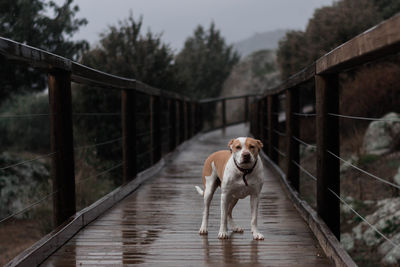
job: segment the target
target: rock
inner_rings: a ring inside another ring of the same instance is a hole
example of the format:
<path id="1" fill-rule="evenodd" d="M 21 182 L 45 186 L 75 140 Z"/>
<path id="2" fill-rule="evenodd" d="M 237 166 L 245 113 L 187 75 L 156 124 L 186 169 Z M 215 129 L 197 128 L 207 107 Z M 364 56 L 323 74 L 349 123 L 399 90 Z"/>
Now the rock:
<path id="1" fill-rule="evenodd" d="M 399 121 L 375 121 L 370 123 L 365 134 L 363 142 L 363 149 L 365 154 L 382 155 L 391 152 L 399 143 L 400 139 L 400 114 L 396 113 L 389 113 L 382 117 L 384 119 L 394 119 Z"/>
<path id="2" fill-rule="evenodd" d="M 345 160 L 351 164 L 345 163 L 341 164 L 340 169 L 340 173 L 344 173 L 350 168 L 350 164 L 356 165 L 355 164 L 358 162 L 359 158 L 357 155 L 351 155 L 350 159 L 347 160 Z"/>
<path id="3" fill-rule="evenodd" d="M 351 251 L 354 247 L 354 240 L 351 234 L 349 233 L 343 233 L 345 234 L 341 234 L 340 238 L 341 240 L 340 242 L 343 247 L 346 251 Z"/>
<path id="4" fill-rule="evenodd" d="M 17 166 L 2 170 L 0 170 L 0 218 L 3 218 L 22 209 L 36 201 L 49 191 L 49 171 L 45 164 L 39 161 L 31 161 Z M 4 153 L 0 155 L 0 166 L 3 167 L 12 165 L 26 160 Z M 23 217 L 25 214 L 21 214 L 19 218 Z"/>
<path id="5" fill-rule="evenodd" d="M 394 178 L 393 178 L 395 183 L 399 185 L 400 185 L 400 167 L 399 167 L 396 174 L 395 174 Z"/>
<path id="6" fill-rule="evenodd" d="M 343 197 L 345 202 L 348 204 L 349 204 L 349 206 L 345 205 L 341 205 L 340 208 L 342 213 L 347 214 L 353 213 L 352 212 L 350 208 L 354 208 L 353 206 L 354 198 L 347 196 L 348 197 Z"/>

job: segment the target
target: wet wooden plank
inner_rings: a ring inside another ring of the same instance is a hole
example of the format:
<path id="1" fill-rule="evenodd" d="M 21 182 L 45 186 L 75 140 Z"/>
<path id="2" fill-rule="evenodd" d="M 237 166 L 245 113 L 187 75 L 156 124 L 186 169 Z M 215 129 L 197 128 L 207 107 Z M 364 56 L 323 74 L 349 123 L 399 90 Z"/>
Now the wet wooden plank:
<path id="1" fill-rule="evenodd" d="M 234 211 L 235 220 L 246 229 L 243 234 L 231 234 L 229 240 L 221 240 L 217 238 L 220 214 L 219 203 L 220 194 L 218 189 L 210 207 L 209 236 L 199 236 L 198 232 L 201 222 L 203 203 L 202 197 L 198 194 L 193 186 L 202 184 L 201 173 L 202 163 L 211 152 L 226 148 L 227 142 L 234 137 L 246 135 L 247 129 L 242 125 L 227 128 L 225 137 L 220 130 L 200 136 L 167 167 L 153 179 L 83 229 L 61 248 L 44 262 L 42 266 L 71 266 L 90 265 L 97 266 L 131 264 L 137 264 L 145 266 L 198 266 L 232 266 L 240 264 L 251 264 L 255 266 L 273 265 L 298 266 L 331 266 L 332 264 L 326 257 L 311 231 L 295 209 L 283 191 L 279 182 L 267 169 L 259 211 L 259 228 L 265 237 L 265 241 L 254 241 L 250 232 L 250 219 L 249 198 L 240 201 Z"/>

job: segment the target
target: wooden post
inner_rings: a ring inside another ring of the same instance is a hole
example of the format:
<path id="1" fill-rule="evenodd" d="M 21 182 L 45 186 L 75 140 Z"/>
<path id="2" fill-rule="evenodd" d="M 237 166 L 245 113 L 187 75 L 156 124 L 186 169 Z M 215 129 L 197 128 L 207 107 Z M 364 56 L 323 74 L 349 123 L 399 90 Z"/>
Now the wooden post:
<path id="1" fill-rule="evenodd" d="M 175 148 L 177 144 L 177 140 L 176 135 L 177 135 L 176 130 L 176 103 L 174 100 L 170 99 L 168 100 L 169 112 L 169 117 L 168 115 L 169 121 L 169 151 L 173 151 Z"/>
<path id="2" fill-rule="evenodd" d="M 299 168 L 292 162 L 294 161 L 298 163 L 300 158 L 299 149 L 299 143 L 293 137 L 299 138 L 299 123 L 298 119 L 293 114 L 293 112 L 299 112 L 299 88 L 286 89 L 286 142 L 287 146 L 286 151 L 286 158 L 287 162 L 286 176 L 295 190 L 299 192 L 299 179 L 300 175 Z"/>
<path id="3" fill-rule="evenodd" d="M 245 122 L 249 121 L 249 96 L 245 96 L 245 116 L 244 120 Z"/>
<path id="4" fill-rule="evenodd" d="M 73 132 L 71 98 L 71 77 L 69 72 L 63 72 L 61 71 L 48 74 L 49 99 L 50 113 L 50 123 L 51 151 L 55 154 L 52 159 L 52 167 L 53 191 L 57 191 L 53 198 L 53 217 L 55 226 L 60 225 L 76 212 L 75 182 L 74 167 Z"/>
<path id="5" fill-rule="evenodd" d="M 322 76 L 317 75 L 315 78 L 316 89 L 316 99 L 317 119 L 316 123 L 317 129 L 317 210 L 318 214 L 326 223 L 338 240 L 340 240 L 340 201 L 330 190 L 334 191 L 340 197 L 340 164 L 339 160 L 331 155 L 328 151 L 338 155 L 340 151 L 339 130 L 339 121 L 337 117 L 329 116 L 328 113 L 339 113 L 339 101 L 338 78 L 338 74 L 330 74 Z"/>
<path id="6" fill-rule="evenodd" d="M 158 96 L 154 96 L 154 95 L 150 97 L 151 101 L 150 107 L 151 117 L 151 150 L 152 148 L 151 157 L 151 165 L 155 164 L 161 157 L 161 140 L 162 136 L 161 129 L 161 121 L 160 116 L 161 118 L 160 97 Z"/>
<path id="7" fill-rule="evenodd" d="M 135 111 L 136 107 L 136 92 L 133 90 L 121 90 L 121 109 L 122 135 L 123 141 L 122 145 L 123 161 L 123 184 L 127 183 L 135 177 L 137 173 L 136 158 L 136 115 Z"/>
<path id="8" fill-rule="evenodd" d="M 255 103 L 255 109 L 254 107 L 255 114 L 254 118 L 255 122 L 254 126 L 255 137 L 258 138 L 259 136 L 260 120 L 260 100 L 257 100 Z"/>
<path id="9" fill-rule="evenodd" d="M 191 102 L 192 112 L 192 125 L 191 129 L 192 135 L 191 133 L 192 138 L 196 133 L 197 125 L 197 113 L 196 104 L 195 102 Z"/>
<path id="10" fill-rule="evenodd" d="M 263 140 L 263 132 L 264 134 L 263 127 L 264 127 L 263 123 L 263 119 L 262 112 L 264 108 L 264 101 L 265 100 L 261 99 L 259 101 L 258 111 L 257 109 L 258 126 L 259 125 L 258 129 L 258 133 L 257 138 Z"/>
<path id="11" fill-rule="evenodd" d="M 262 141 L 264 146 L 263 149 L 266 154 L 268 154 L 268 133 L 269 135 L 268 126 L 268 99 L 266 96 L 264 99 L 264 106 L 262 112 L 262 118 L 261 118 L 263 121 L 263 127 L 262 132 L 263 130 L 263 139 Z"/>
<path id="12" fill-rule="evenodd" d="M 200 103 L 197 104 L 199 108 L 199 132 L 203 131 L 204 124 L 203 109 L 203 105 Z"/>
<path id="13" fill-rule="evenodd" d="M 220 101 L 222 102 L 221 108 L 222 120 L 222 126 L 224 130 L 226 126 L 226 100 L 224 99 Z"/>
<path id="14" fill-rule="evenodd" d="M 189 112 L 188 108 L 188 104 L 187 101 L 184 101 L 183 104 L 183 117 L 184 133 L 184 140 L 187 140 L 189 137 L 189 130 L 188 132 L 189 126 L 188 128 L 189 122 L 189 117 L 188 112 Z"/>
<path id="15" fill-rule="evenodd" d="M 268 136 L 268 146 L 269 156 L 271 160 L 278 164 L 279 159 L 278 152 L 274 149 L 274 145 L 275 147 L 279 147 L 279 145 L 278 140 L 279 142 L 278 136 L 274 129 L 276 130 L 278 126 L 278 114 L 277 116 L 279 100 L 278 99 L 278 95 L 271 95 L 269 96 L 268 97 L 268 129 L 269 127 Z"/>
<path id="16" fill-rule="evenodd" d="M 186 129 L 187 134 L 186 136 L 186 140 L 191 138 L 192 134 L 192 123 L 193 125 L 192 116 L 192 111 L 193 113 L 191 102 L 187 101 L 186 103 L 185 101 L 186 111 L 186 116 L 187 120 Z"/>
<path id="17" fill-rule="evenodd" d="M 184 142 L 185 138 L 185 123 L 184 108 L 184 104 L 183 100 L 182 100 L 178 102 L 179 104 L 178 112 L 179 128 L 179 143 L 180 143 Z"/>

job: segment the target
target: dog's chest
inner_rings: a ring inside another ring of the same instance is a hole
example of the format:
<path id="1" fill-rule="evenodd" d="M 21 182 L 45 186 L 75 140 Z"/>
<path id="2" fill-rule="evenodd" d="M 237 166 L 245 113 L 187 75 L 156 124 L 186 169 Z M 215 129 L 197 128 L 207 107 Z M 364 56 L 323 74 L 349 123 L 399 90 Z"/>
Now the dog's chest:
<path id="1" fill-rule="evenodd" d="M 256 188 L 260 186 L 259 182 L 255 174 L 250 174 L 246 175 L 246 180 L 248 184 L 247 187 L 243 179 L 243 174 L 238 174 L 237 172 L 228 170 L 226 177 L 224 174 L 224 177 L 223 190 L 227 193 L 231 195 L 235 198 L 241 199 L 246 197 L 256 191 Z"/>

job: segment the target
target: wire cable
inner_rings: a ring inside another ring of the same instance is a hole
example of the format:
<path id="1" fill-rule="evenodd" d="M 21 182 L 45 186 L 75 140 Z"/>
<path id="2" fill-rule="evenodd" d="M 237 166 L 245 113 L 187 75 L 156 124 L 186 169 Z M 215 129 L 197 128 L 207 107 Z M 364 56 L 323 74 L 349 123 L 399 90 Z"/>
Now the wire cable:
<path id="1" fill-rule="evenodd" d="M 297 116 L 308 117 L 312 117 L 316 116 L 316 113 L 305 113 L 293 112 L 292 114 Z"/>
<path id="2" fill-rule="evenodd" d="M 365 174 L 381 182 L 385 183 L 394 187 L 398 189 L 400 189 L 400 186 L 390 182 L 386 180 L 368 172 L 360 168 L 345 160 L 338 156 L 332 152 L 328 150 L 327 151 L 327 152 L 336 158 L 347 164 L 352 167 Z"/>
<path id="3" fill-rule="evenodd" d="M 377 233 L 386 240 L 390 243 L 395 247 L 398 247 L 398 245 L 392 241 L 392 240 L 387 237 L 374 226 L 370 223 L 362 216 L 355 210 L 346 202 L 338 195 L 332 190 L 329 188 L 327 189 L 336 197 L 345 205 L 354 213 L 361 219 L 370 227 Z"/>
<path id="4" fill-rule="evenodd" d="M 26 207 L 21 210 L 10 215 L 0 220 L 0 224 L 8 220 L 9 219 L 18 215 L 25 212 L 25 211 L 29 210 L 38 205 L 51 196 L 52 196 L 58 192 L 58 190 L 57 190 L 45 196 L 39 200 Z"/>
<path id="5" fill-rule="evenodd" d="M 304 145 L 305 146 L 311 147 L 313 148 L 317 148 L 317 147 L 316 145 L 312 145 L 305 142 L 298 138 L 294 136 L 292 136 L 293 139 L 299 142 L 299 143 Z"/>
<path id="6" fill-rule="evenodd" d="M 119 141 L 123 139 L 121 136 L 120 138 L 118 138 L 111 140 L 95 144 L 91 145 L 87 145 L 75 147 L 74 149 L 75 151 L 78 150 L 100 146 L 112 143 Z"/>
<path id="7" fill-rule="evenodd" d="M 293 163 L 297 166 L 298 166 L 300 170 L 301 170 L 309 176 L 309 178 L 310 178 L 315 181 L 317 181 L 317 178 L 314 176 L 299 164 L 295 161 L 293 159 L 292 162 Z"/>
<path id="8" fill-rule="evenodd" d="M 77 181 L 76 184 L 79 184 L 85 181 L 98 177 L 107 173 L 113 170 L 118 168 L 123 165 L 124 161 L 123 161 L 118 164 L 97 174 L 81 180 Z"/>
<path id="9" fill-rule="evenodd" d="M 0 118 L 6 118 L 4 119 L 12 118 L 10 119 L 20 118 L 24 118 L 39 117 L 48 116 L 51 114 L 45 113 L 41 114 L 22 114 L 6 115 L 0 115 Z"/>
<path id="10" fill-rule="evenodd" d="M 273 145 L 273 149 L 278 152 L 278 155 L 279 153 L 282 157 L 286 157 L 286 154 L 284 153 L 274 146 Z"/>
<path id="11" fill-rule="evenodd" d="M 27 160 L 17 163 L 4 167 L 1 167 L 0 170 L 4 170 L 21 165 L 27 163 L 35 161 L 39 159 L 41 159 L 47 157 L 48 157 L 57 153 L 58 152 L 53 152 L 51 153 L 39 156 L 35 158 Z"/>
<path id="12" fill-rule="evenodd" d="M 333 113 L 328 113 L 329 115 L 338 117 L 342 118 L 353 119 L 362 120 L 375 121 L 379 121 L 396 122 L 400 122 L 400 119 L 388 119 L 378 118 L 364 117 L 354 116 L 344 115 Z"/>
<path id="13" fill-rule="evenodd" d="M 275 128 L 273 131 L 280 136 L 285 137 L 286 135 L 286 133 L 281 133 L 283 132 L 277 131 Z"/>
<path id="14" fill-rule="evenodd" d="M 72 113 L 72 115 L 77 116 L 119 116 L 122 114 L 120 113 Z"/>

